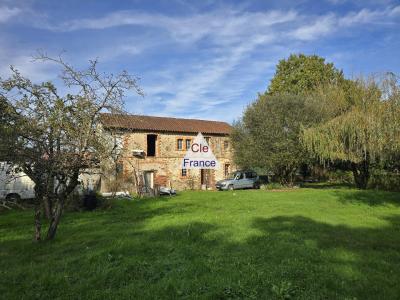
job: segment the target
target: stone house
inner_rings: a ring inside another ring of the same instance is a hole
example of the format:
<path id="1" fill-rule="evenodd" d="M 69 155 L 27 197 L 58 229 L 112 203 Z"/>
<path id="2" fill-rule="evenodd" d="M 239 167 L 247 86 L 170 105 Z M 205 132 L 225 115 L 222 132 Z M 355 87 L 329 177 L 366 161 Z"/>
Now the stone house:
<path id="1" fill-rule="evenodd" d="M 215 187 L 215 182 L 225 178 L 234 168 L 232 160 L 232 148 L 229 136 L 232 128 L 229 124 L 224 122 L 190 119 L 134 115 L 102 114 L 101 119 L 103 129 L 117 136 L 120 142 L 123 154 L 119 160 L 117 169 L 125 180 L 136 176 L 142 185 L 152 188 L 159 186 L 171 187 L 178 190 L 189 189 L 211 189 Z M 181 169 L 181 162 L 192 142 L 199 132 L 203 134 L 220 165 L 219 169 L 209 170 Z M 101 191 L 107 191 L 107 182 L 103 181 L 101 185 Z"/>

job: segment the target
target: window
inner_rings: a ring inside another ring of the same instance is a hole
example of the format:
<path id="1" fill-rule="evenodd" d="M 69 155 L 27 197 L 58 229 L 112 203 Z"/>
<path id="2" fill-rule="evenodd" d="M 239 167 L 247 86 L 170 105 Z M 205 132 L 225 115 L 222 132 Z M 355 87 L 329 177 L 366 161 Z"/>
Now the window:
<path id="1" fill-rule="evenodd" d="M 148 134 L 150 135 L 147 135 L 147 156 L 152 157 L 156 156 L 156 145 L 157 135 L 152 134 Z"/>
<path id="2" fill-rule="evenodd" d="M 186 177 L 187 175 L 187 169 L 181 169 L 181 175 L 182 177 Z"/>
<path id="3" fill-rule="evenodd" d="M 245 178 L 244 177 L 243 173 L 239 172 L 237 173 L 236 174 L 235 179 L 238 180 Z"/>
<path id="4" fill-rule="evenodd" d="M 224 141 L 224 150 L 228 150 L 229 146 L 229 142 L 228 141 Z"/>
<path id="5" fill-rule="evenodd" d="M 230 164 L 225 164 L 224 167 L 224 174 L 226 178 L 229 174 L 229 172 Z"/>
<path id="6" fill-rule="evenodd" d="M 177 142 L 177 150 L 183 150 L 183 139 L 178 139 Z"/>
<path id="7" fill-rule="evenodd" d="M 185 141 L 186 145 L 186 150 L 190 149 L 191 144 L 191 140 L 190 139 L 186 139 Z"/>
<path id="8" fill-rule="evenodd" d="M 245 172 L 246 178 L 256 178 L 257 176 L 255 172 Z"/>

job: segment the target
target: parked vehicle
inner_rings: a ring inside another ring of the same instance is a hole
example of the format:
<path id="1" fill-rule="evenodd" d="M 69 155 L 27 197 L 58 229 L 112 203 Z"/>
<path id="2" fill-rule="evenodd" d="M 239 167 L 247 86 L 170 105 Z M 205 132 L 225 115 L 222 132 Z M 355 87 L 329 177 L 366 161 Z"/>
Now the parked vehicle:
<path id="1" fill-rule="evenodd" d="M 34 190 L 35 184 L 24 172 L 16 173 L 9 172 L 9 165 L 4 162 L 0 162 L 0 199 L 6 199 L 12 201 L 16 201 L 35 198 L 35 192 Z M 77 193 L 82 196 L 89 191 L 95 190 L 96 182 L 100 181 L 99 180 L 99 175 L 95 173 L 92 174 L 87 173 L 79 175 L 79 183 L 76 189 Z"/>
<path id="2" fill-rule="evenodd" d="M 250 170 L 247 170 L 243 171 L 237 171 L 231 174 L 225 179 L 217 182 L 215 187 L 219 190 L 231 190 L 238 189 L 253 188 L 258 189 L 260 186 L 259 182 L 259 178 L 256 172 Z"/>
<path id="3" fill-rule="evenodd" d="M 34 183 L 30 180 L 28 176 L 23 173 L 15 174 L 13 176 L 9 175 L 6 171 L 6 166 L 4 162 L 0 168 L 0 199 L 6 199 L 12 201 L 18 201 L 22 199 L 30 199 L 35 197 L 34 188 Z"/>

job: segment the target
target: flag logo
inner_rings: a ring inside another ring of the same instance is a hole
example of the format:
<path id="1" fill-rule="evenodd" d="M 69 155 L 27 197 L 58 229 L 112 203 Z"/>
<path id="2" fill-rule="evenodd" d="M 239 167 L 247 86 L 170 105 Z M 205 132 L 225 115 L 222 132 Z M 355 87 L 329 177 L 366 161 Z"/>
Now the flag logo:
<path id="1" fill-rule="evenodd" d="M 199 132 L 187 152 L 182 162 L 181 167 L 183 169 L 219 169 L 219 164 L 211 149 L 203 135 Z"/>

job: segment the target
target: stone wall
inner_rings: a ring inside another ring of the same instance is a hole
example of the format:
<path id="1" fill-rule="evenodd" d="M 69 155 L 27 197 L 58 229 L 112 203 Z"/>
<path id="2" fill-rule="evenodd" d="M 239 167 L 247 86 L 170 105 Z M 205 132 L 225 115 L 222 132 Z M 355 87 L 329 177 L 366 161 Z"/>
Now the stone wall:
<path id="1" fill-rule="evenodd" d="M 181 164 L 182 160 L 186 153 L 186 139 L 193 141 L 197 134 L 160 133 L 161 132 L 122 132 L 124 154 L 121 162 L 123 165 L 123 175 L 128 183 L 136 170 L 143 181 L 143 174 L 150 171 L 154 172 L 154 185 L 171 187 L 178 190 L 191 189 L 198 189 L 202 188 L 201 181 L 201 170 L 187 170 L 187 175 L 182 177 Z M 210 137 L 210 147 L 220 164 L 219 170 L 210 170 L 209 183 L 208 188 L 214 188 L 215 182 L 224 178 L 224 168 L 225 164 L 230 164 L 229 172 L 234 170 L 232 159 L 232 147 L 228 136 L 210 135 L 205 134 L 204 137 Z M 146 155 L 142 158 L 132 156 L 133 150 L 143 150 L 146 154 L 147 150 L 147 134 L 157 135 L 156 148 L 156 153 L 155 157 L 149 157 Z M 183 150 L 177 150 L 177 139 L 183 139 Z M 107 189 L 106 184 L 102 184 L 102 190 Z M 133 191 L 135 189 L 132 185 L 129 189 Z M 225 147 L 227 142 L 227 150 Z"/>

